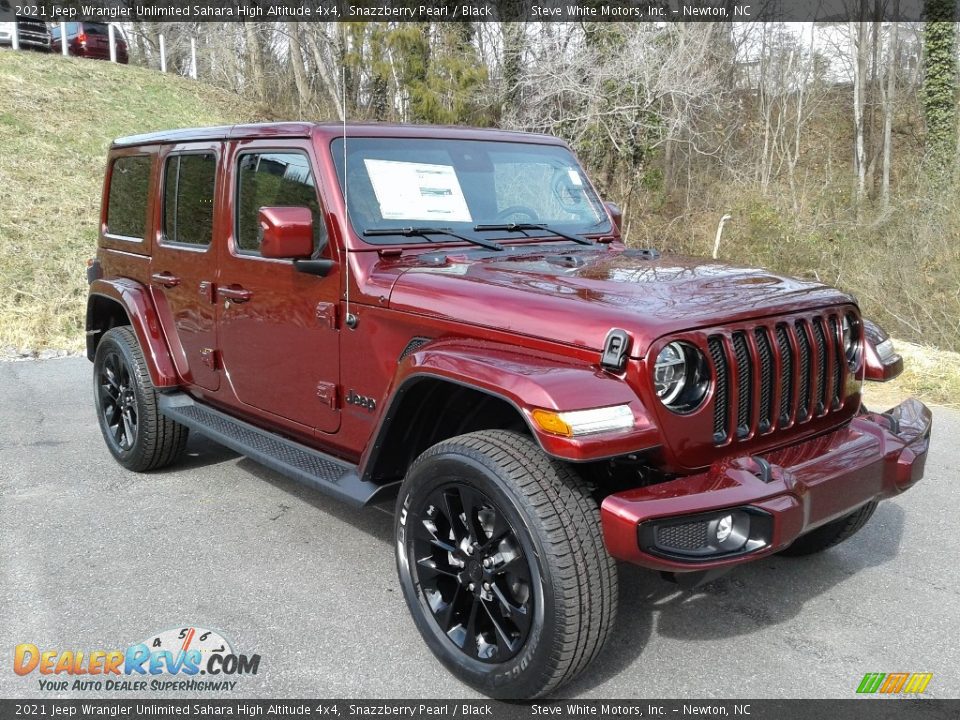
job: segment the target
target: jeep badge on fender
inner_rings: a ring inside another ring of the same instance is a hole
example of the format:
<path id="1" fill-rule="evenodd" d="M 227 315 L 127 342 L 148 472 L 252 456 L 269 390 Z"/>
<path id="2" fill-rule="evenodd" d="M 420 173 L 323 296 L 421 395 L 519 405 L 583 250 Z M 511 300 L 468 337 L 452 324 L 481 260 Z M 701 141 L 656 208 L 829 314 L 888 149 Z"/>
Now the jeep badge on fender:
<path id="1" fill-rule="evenodd" d="M 371 411 L 375 410 L 377 405 L 376 400 L 372 398 L 363 396 L 358 394 L 351 389 L 347 394 L 345 399 L 347 403 L 361 407 Z"/>
<path id="2" fill-rule="evenodd" d="M 883 331 L 864 317 L 852 296 L 816 282 L 624 246 L 617 207 L 603 202 L 566 143 L 550 136 L 462 128 L 292 122 L 160 132 L 118 139 L 109 150 L 97 253 L 88 273 L 87 350 L 93 365 L 95 407 L 106 445 L 122 466 L 143 473 L 180 459 L 191 429 L 355 507 L 396 498 L 395 549 L 400 586 L 422 640 L 452 673 L 493 698 L 532 698 L 550 693 L 582 672 L 612 634 L 618 602 L 617 561 L 640 564 L 689 587 L 775 553 L 816 554 L 848 538 L 868 521 L 880 501 L 905 491 L 923 477 L 932 414 L 915 399 L 876 414 L 861 403 L 862 383 L 894 378 L 903 364 Z"/>

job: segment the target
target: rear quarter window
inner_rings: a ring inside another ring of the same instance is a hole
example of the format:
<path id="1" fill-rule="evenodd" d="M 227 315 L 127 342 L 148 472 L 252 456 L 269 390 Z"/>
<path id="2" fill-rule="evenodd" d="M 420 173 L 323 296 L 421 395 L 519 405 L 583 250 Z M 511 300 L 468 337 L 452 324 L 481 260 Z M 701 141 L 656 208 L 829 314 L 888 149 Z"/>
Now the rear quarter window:
<path id="1" fill-rule="evenodd" d="M 153 158 L 149 156 L 131 156 L 118 158 L 113 161 L 108 199 L 107 220 L 107 234 L 138 240 L 145 239 L 146 213 Z"/>

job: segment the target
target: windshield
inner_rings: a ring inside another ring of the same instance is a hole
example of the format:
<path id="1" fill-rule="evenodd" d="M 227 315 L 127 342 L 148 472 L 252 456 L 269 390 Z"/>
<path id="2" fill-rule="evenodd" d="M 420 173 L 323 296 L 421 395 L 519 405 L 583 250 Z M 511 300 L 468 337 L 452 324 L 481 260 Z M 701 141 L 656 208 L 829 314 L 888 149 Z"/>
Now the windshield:
<path id="1" fill-rule="evenodd" d="M 348 138 L 347 172 L 349 216 L 356 232 L 371 243 L 411 243 L 410 237 L 382 233 L 386 230 L 423 226 L 442 227 L 479 238 L 507 237 L 509 233 L 476 227 L 481 225 L 540 224 L 570 233 L 603 233 L 611 230 L 606 212 L 570 151 L 561 146 L 453 139 L 377 138 Z M 335 139 L 331 147 L 342 191 L 344 187 L 343 139 Z M 532 229 L 531 235 L 545 234 Z"/>

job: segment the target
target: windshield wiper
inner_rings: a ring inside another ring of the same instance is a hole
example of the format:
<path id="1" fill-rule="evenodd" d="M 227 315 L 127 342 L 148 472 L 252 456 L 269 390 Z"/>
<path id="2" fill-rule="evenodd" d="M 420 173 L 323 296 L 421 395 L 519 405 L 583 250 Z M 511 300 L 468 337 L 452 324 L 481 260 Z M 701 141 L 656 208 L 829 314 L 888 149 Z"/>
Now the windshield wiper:
<path id="1" fill-rule="evenodd" d="M 456 233 L 451 228 L 431 227 L 407 227 L 405 228 L 369 228 L 363 231 L 363 235 L 372 237 L 379 236 L 400 235 L 406 237 L 422 237 L 428 240 L 431 235 L 444 235 L 493 250 L 504 251 L 504 247 L 498 243 L 477 238 L 473 238 Z"/>
<path id="2" fill-rule="evenodd" d="M 508 224 L 481 224 L 474 226 L 473 231 L 479 231 L 524 232 L 530 230 L 542 230 L 548 233 L 577 243 L 583 245 L 592 245 L 596 243 L 581 236 L 565 232 L 541 223 L 510 223 Z"/>

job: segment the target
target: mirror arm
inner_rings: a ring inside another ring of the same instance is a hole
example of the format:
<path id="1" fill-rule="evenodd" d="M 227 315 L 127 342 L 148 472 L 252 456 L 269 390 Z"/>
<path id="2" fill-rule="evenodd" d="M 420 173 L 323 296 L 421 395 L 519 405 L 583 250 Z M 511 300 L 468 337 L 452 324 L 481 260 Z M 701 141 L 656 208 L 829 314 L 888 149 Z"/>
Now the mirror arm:
<path id="1" fill-rule="evenodd" d="M 328 275 L 335 265 L 335 261 L 328 259 L 297 259 L 293 261 L 296 270 L 303 273 L 315 275 L 321 277 Z"/>

